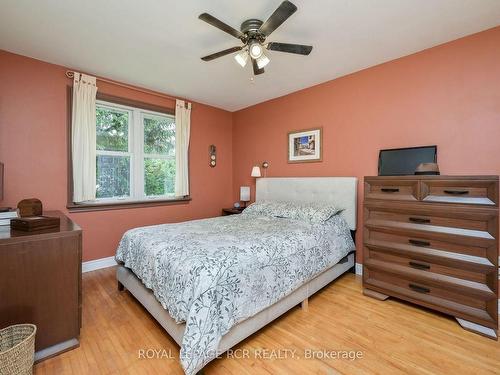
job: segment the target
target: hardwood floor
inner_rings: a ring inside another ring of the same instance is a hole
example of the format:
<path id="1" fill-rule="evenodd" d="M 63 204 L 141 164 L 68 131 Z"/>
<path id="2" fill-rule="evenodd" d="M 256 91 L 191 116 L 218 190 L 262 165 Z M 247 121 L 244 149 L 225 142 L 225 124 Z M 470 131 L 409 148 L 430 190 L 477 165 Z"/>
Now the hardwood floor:
<path id="1" fill-rule="evenodd" d="M 246 353 L 248 358 L 222 358 L 211 362 L 204 371 L 205 375 L 226 374 L 427 374 L 500 374 L 500 343 L 463 330 L 454 319 L 395 300 L 379 301 L 363 295 L 360 277 L 348 273 L 309 299 L 308 313 L 296 307 L 279 319 L 238 345 L 236 355 Z M 184 374 L 178 362 L 179 348 L 160 326 L 129 293 L 117 291 L 114 267 L 83 274 L 83 324 L 80 347 L 36 365 L 34 374 Z M 318 350 L 318 356 L 325 351 L 362 351 L 362 358 L 354 359 L 305 358 L 306 349 Z M 289 359 L 268 359 L 274 354 L 284 357 L 287 352 Z M 153 350 L 157 351 L 159 358 L 150 359 L 140 358 L 154 354 Z M 294 359 L 290 358 L 292 350 L 296 350 Z"/>

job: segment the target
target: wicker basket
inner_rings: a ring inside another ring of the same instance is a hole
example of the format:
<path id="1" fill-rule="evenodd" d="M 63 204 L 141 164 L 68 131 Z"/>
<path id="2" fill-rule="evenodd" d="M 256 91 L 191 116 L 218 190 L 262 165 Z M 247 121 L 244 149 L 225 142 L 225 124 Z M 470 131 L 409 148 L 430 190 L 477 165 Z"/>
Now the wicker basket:
<path id="1" fill-rule="evenodd" d="M 0 375 L 18 375 L 32 374 L 32 370 L 34 361 L 34 347 L 36 330 L 36 326 L 31 324 L 17 324 L 0 330 Z"/>

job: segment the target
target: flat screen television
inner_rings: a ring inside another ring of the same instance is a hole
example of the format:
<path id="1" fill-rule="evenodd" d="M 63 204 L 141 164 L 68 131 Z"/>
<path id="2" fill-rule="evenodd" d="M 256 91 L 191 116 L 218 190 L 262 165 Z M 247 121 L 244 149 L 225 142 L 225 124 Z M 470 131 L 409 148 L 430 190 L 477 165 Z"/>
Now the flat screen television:
<path id="1" fill-rule="evenodd" d="M 433 146 L 426 146 L 406 148 L 390 149 L 381 150 L 379 154 L 378 175 L 381 176 L 389 176 L 414 175 L 415 169 L 421 163 L 437 163 L 437 146 Z"/>

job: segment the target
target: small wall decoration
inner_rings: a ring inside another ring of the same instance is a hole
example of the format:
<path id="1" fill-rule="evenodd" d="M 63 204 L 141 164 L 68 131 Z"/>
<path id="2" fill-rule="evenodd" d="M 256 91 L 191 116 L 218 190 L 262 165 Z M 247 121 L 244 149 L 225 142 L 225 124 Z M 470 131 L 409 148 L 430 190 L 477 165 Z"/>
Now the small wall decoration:
<path id="1" fill-rule="evenodd" d="M 316 129 L 311 129 L 292 131 L 288 133 L 288 163 L 311 162 L 317 162 L 322 161 L 322 128 L 314 128 Z"/>
<path id="2" fill-rule="evenodd" d="M 209 148 L 209 166 L 213 168 L 216 166 L 216 146 L 214 145 L 210 145 Z"/>

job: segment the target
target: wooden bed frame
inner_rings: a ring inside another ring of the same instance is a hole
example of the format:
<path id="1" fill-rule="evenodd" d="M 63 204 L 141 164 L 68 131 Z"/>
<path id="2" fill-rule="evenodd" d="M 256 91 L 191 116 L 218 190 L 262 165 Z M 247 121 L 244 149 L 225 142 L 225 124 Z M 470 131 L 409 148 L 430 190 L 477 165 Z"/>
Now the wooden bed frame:
<path id="1" fill-rule="evenodd" d="M 322 201 L 332 203 L 343 210 L 341 213 L 349 225 L 352 233 L 356 230 L 357 177 L 313 177 L 311 178 L 262 178 L 257 180 L 256 200 L 285 200 L 306 202 L 311 201 Z M 235 325 L 220 341 L 218 351 L 223 353 L 300 303 L 302 308 L 307 311 L 308 307 L 308 297 L 312 295 L 346 272 L 355 269 L 355 253 L 351 252 L 336 265 L 326 270 L 284 298 L 253 316 Z M 153 292 L 144 285 L 131 270 L 119 264 L 117 271 L 118 290 L 127 289 L 148 311 L 177 343 L 181 345 L 186 324 L 177 324 L 155 298 Z"/>

